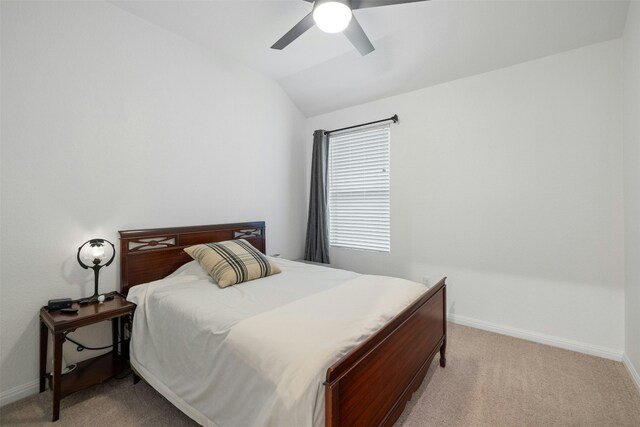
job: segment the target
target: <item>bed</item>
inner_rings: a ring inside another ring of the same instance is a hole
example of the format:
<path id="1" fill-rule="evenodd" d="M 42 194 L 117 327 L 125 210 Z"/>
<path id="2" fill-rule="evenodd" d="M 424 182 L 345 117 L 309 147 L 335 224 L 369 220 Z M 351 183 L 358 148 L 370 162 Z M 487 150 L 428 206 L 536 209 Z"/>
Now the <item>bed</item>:
<path id="1" fill-rule="evenodd" d="M 131 357 L 134 370 L 182 411 L 202 425 L 300 425 L 353 426 L 393 425 L 420 384 L 436 354 L 440 352 L 440 366 L 446 366 L 446 293 L 445 278 L 429 288 L 413 283 L 390 283 L 389 279 L 275 259 L 283 269 L 283 274 L 248 282 L 225 296 L 241 295 L 242 313 L 238 314 L 237 305 L 228 310 L 229 302 L 218 298 L 222 293 L 204 277 L 199 277 L 193 259 L 182 249 L 192 245 L 243 238 L 264 254 L 266 245 L 264 221 L 232 224 L 120 231 L 120 291 L 139 303 L 134 324 Z M 313 354 L 304 355 L 304 345 L 282 351 L 278 329 L 284 317 L 294 329 L 307 329 L 315 344 Z M 250 388 L 294 395 L 266 405 L 270 413 L 251 413 L 251 397 L 243 393 L 243 384 Z M 230 406 L 246 400 L 245 420 L 216 415 L 215 422 L 207 411 L 214 411 L 217 406 Z M 361 321 L 372 322 L 371 331 L 356 338 L 346 330 Z M 196 371 L 205 378 L 209 368 L 216 372 L 207 385 L 196 385 L 190 376 Z M 296 324 L 296 315 L 302 315 L 301 323 L 322 315 L 323 329 Z M 358 310 L 381 302 L 381 315 L 367 321 L 367 313 Z M 202 320 L 193 313 L 204 310 L 206 297 L 216 302 Z M 326 368 L 314 374 L 319 380 L 302 381 L 304 371 L 313 369 Z M 198 328 L 220 331 L 202 339 Z M 261 342 L 267 346 L 255 352 L 248 343 Z M 191 298 L 192 309 L 184 310 L 184 298 Z M 274 378 L 281 376 L 287 385 L 278 385 Z M 331 350 L 330 344 L 340 349 L 334 353 L 322 354 Z M 214 400 L 202 402 L 203 396 L 216 396 Z M 382 293 L 377 296 L 368 289 L 378 289 Z M 197 367 L 190 372 L 184 366 Z M 386 294 L 393 287 L 395 295 Z"/>

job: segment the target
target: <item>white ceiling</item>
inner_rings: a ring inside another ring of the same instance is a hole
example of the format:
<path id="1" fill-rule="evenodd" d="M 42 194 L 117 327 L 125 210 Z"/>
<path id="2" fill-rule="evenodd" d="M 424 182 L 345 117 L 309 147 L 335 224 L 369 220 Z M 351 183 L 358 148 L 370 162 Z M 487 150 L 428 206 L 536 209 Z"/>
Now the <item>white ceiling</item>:
<path id="1" fill-rule="evenodd" d="M 629 0 L 438 0 L 358 10 L 354 13 L 376 48 L 374 52 L 362 58 L 342 34 L 326 34 L 314 27 L 282 51 L 273 50 L 269 47 L 312 9 L 311 4 L 301 0 L 156 0 L 138 1 L 112 0 L 116 6 L 220 54 L 228 55 L 278 81 L 306 117 L 500 68 L 622 36 Z"/>

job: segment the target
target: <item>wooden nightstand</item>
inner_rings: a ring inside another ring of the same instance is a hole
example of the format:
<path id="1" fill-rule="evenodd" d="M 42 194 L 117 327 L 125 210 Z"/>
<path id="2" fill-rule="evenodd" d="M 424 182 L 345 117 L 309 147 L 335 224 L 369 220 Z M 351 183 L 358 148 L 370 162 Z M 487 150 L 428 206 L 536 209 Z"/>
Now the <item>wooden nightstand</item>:
<path id="1" fill-rule="evenodd" d="M 119 354 L 118 349 L 118 341 L 124 337 L 124 324 L 126 320 L 121 318 L 132 314 L 136 305 L 127 301 L 124 296 L 117 294 L 114 298 L 101 304 L 96 302 L 83 305 L 74 303 L 72 307 L 79 310 L 77 314 L 64 314 L 57 310 L 49 312 L 44 306 L 40 311 L 40 393 L 45 390 L 46 378 L 49 377 L 49 386 L 53 391 L 53 410 L 52 421 L 59 420 L 60 400 L 64 397 L 88 387 L 105 381 L 121 372 L 128 367 L 128 343 L 122 343 Z M 66 339 L 66 334 L 79 328 L 111 319 L 112 325 L 112 339 L 113 347 L 112 352 L 77 363 L 76 369 L 65 375 L 61 375 L 63 343 Z M 51 374 L 46 374 L 48 336 L 49 330 L 53 335 L 53 370 Z"/>

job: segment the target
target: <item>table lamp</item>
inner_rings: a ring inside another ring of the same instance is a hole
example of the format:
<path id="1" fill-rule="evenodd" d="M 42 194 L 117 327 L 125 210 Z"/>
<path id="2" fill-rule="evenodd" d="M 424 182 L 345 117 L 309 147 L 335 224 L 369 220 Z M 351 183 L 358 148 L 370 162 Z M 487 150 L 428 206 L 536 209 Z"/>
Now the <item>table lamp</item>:
<path id="1" fill-rule="evenodd" d="M 79 247 L 77 255 L 77 259 L 80 265 L 85 269 L 94 269 L 95 285 L 94 294 L 89 298 L 87 302 L 92 302 L 98 300 L 99 295 L 98 291 L 99 275 L 99 270 L 103 267 L 109 266 L 113 261 L 115 257 L 115 246 L 107 240 L 99 238 L 89 240 Z M 107 255 L 108 248 L 107 244 L 111 245 L 111 253 L 109 258 Z M 83 260 L 89 263 L 90 265 L 85 264 Z M 106 258 L 109 260 L 105 262 Z"/>

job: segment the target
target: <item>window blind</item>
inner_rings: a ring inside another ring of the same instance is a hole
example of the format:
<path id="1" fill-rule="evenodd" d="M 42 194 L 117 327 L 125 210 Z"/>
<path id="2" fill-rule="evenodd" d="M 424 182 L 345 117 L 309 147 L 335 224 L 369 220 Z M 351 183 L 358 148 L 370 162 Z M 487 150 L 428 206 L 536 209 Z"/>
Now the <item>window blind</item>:
<path id="1" fill-rule="evenodd" d="M 329 135 L 329 180 L 328 184 L 329 202 L 329 234 L 331 246 L 386 252 L 390 252 L 390 125 L 386 125 Z"/>

